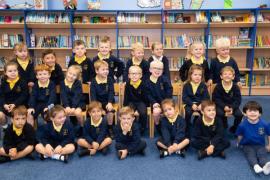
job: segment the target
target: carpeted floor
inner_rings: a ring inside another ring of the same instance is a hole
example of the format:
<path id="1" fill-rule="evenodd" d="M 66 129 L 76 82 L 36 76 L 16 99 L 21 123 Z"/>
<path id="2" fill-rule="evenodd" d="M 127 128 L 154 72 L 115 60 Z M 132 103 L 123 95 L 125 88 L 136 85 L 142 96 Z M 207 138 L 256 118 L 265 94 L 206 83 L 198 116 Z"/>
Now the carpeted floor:
<path id="1" fill-rule="evenodd" d="M 153 179 L 157 180 L 179 180 L 183 179 L 194 180 L 192 179 L 201 180 L 225 180 L 230 179 L 235 180 L 270 179 L 270 176 L 259 175 L 255 175 L 248 165 L 241 151 L 235 147 L 235 140 L 233 140 L 230 148 L 226 151 L 227 159 L 225 160 L 218 158 L 208 158 L 201 161 L 197 160 L 196 152 L 191 148 L 184 159 L 176 155 L 160 160 L 155 145 L 155 139 L 151 139 L 145 137 L 148 146 L 146 150 L 146 157 L 139 156 L 129 157 L 125 160 L 119 161 L 116 156 L 114 146 L 111 147 L 110 153 L 106 156 L 99 154 L 93 157 L 86 157 L 79 159 L 76 153 L 70 159 L 69 163 L 65 164 L 59 161 L 49 160 L 41 161 L 38 159 L 34 161 L 26 159 L 16 161 L 0 165 L 0 176 L 1 180 L 9 180 L 20 179 L 33 180 L 31 179 L 62 180 L 98 179 L 107 180 L 149 180 Z M 263 117 L 270 119 L 270 104 L 269 106 L 270 97 L 243 97 L 243 104 L 248 100 L 256 100 L 263 105 Z"/>

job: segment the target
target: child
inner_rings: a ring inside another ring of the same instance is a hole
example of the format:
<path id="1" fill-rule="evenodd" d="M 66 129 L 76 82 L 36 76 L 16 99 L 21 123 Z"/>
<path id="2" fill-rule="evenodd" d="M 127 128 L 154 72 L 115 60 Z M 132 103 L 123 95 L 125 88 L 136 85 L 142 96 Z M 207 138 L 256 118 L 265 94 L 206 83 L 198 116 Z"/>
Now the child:
<path id="1" fill-rule="evenodd" d="M 201 102 L 201 111 L 203 115 L 195 122 L 194 129 L 194 139 L 192 142 L 192 146 L 196 149 L 198 150 L 198 160 L 200 160 L 208 156 L 212 156 L 214 157 L 218 156 L 224 159 L 226 158 L 224 151 L 224 150 L 230 146 L 230 145 L 229 141 L 224 138 L 224 131 L 222 123 L 217 117 L 216 119 L 216 108 L 215 103 L 209 100 L 206 100 Z"/>
<path id="2" fill-rule="evenodd" d="M 205 50 L 205 45 L 203 42 L 199 41 L 196 41 L 190 45 L 188 50 L 187 53 L 186 59 L 187 59 L 181 67 L 179 71 L 182 82 L 184 82 L 187 80 L 190 67 L 194 64 L 201 66 L 203 69 L 205 80 L 206 81 L 208 85 L 210 83 L 209 78 L 210 80 L 210 72 L 208 63 L 204 56 Z"/>
<path id="3" fill-rule="evenodd" d="M 81 74 L 82 71 L 80 66 L 76 65 L 73 65 L 68 68 L 65 79 L 60 83 L 60 93 L 61 101 L 65 110 L 67 116 L 71 116 L 75 115 L 77 119 L 81 126 L 83 125 L 83 121 L 82 110 L 85 106 L 82 91 L 82 84 L 80 80 Z"/>
<path id="4" fill-rule="evenodd" d="M 169 81 L 171 81 L 170 76 L 169 61 L 166 56 L 163 55 L 163 44 L 159 42 L 154 42 L 151 47 L 152 52 L 152 56 L 148 59 L 149 64 L 150 63 L 155 60 L 159 61 L 163 63 L 163 75 L 167 77 Z"/>
<path id="5" fill-rule="evenodd" d="M 233 115 L 235 118 L 233 126 L 229 129 L 231 133 L 233 133 L 234 134 L 238 126 L 241 121 L 243 116 L 241 111 L 240 111 L 239 107 L 241 103 L 241 93 L 239 88 L 233 81 L 233 80 L 235 76 L 235 72 L 233 68 L 229 66 L 225 66 L 221 71 L 221 75 L 220 76 L 222 80 L 221 82 L 217 84 L 214 90 L 213 95 L 213 100 L 217 105 L 217 117 L 221 119 L 223 121 L 224 127 L 225 128 L 229 127 L 228 126 L 227 117 Z"/>
<path id="6" fill-rule="evenodd" d="M 75 56 L 71 58 L 69 63 L 68 66 L 68 67 L 72 65 L 80 65 L 82 69 L 82 82 L 90 84 L 90 83 L 94 76 L 94 69 L 92 61 L 88 58 L 86 56 L 86 50 L 84 42 L 81 40 L 75 40 L 74 42 L 73 53 L 75 53 Z"/>
<path id="7" fill-rule="evenodd" d="M 44 115 L 52 105 L 54 105 L 56 100 L 55 85 L 51 80 L 50 82 L 50 69 L 47 65 L 43 64 L 35 66 L 36 77 L 38 81 L 35 84 L 32 90 L 29 101 L 28 118 L 28 123 L 30 123 L 33 127 L 34 123 L 34 119 L 36 119 L 40 113 L 43 117 L 44 119 Z"/>
<path id="8" fill-rule="evenodd" d="M 56 61 L 56 56 L 55 52 L 51 49 L 46 49 L 42 54 L 42 59 L 44 64 L 45 64 L 51 68 L 51 75 L 50 80 L 56 85 L 60 85 L 60 82 L 64 80 L 64 74 L 61 67 Z"/>
<path id="9" fill-rule="evenodd" d="M 144 151 L 146 147 L 146 142 L 143 140 L 141 140 L 139 126 L 138 128 L 137 123 L 134 123 L 135 118 L 135 114 L 133 110 L 129 107 L 124 107 L 120 109 L 119 114 L 119 118 L 120 122 L 116 125 L 114 130 L 115 134 L 115 146 L 118 154 L 118 158 L 121 160 L 126 158 L 129 155 L 139 154 L 144 155 Z"/>
<path id="10" fill-rule="evenodd" d="M 101 151 L 106 156 L 109 145 L 112 143 L 112 139 L 109 137 L 107 137 L 108 130 L 107 125 L 106 119 L 102 117 L 102 111 L 103 111 L 101 102 L 93 101 L 89 104 L 87 112 L 89 114 L 90 118 L 85 121 L 83 133 L 83 137 L 78 139 L 77 144 L 83 148 L 79 153 L 80 158 L 81 157 L 85 155 L 95 155 L 97 151 Z"/>
<path id="11" fill-rule="evenodd" d="M 31 154 L 34 148 L 35 142 L 36 144 L 35 133 L 33 127 L 26 122 L 27 118 L 27 109 L 23 106 L 19 106 L 14 108 L 12 112 L 12 123 L 7 129 L 5 133 L 3 143 L 3 147 L 0 148 L 0 163 L 7 162 L 7 161 L 19 159 L 29 155 L 29 157 L 33 158 L 34 157 L 29 154 Z"/>
<path id="12" fill-rule="evenodd" d="M 200 65 L 193 64 L 189 69 L 188 80 L 183 86 L 182 99 L 184 105 L 185 113 L 185 120 L 187 128 L 187 137 L 190 137 L 191 125 L 191 119 L 193 112 L 197 112 L 200 113 L 201 109 L 201 101 L 209 99 L 209 95 L 207 87 L 205 83 L 204 84 L 203 69 Z"/>
<path id="13" fill-rule="evenodd" d="M 172 99 L 164 99 L 161 104 L 165 117 L 162 117 L 161 122 L 161 137 L 157 142 L 157 146 L 160 151 L 160 158 L 170 155 L 174 153 L 181 155 L 183 157 L 185 157 L 184 151 L 185 147 L 189 144 L 189 140 L 186 136 L 185 129 L 186 129 L 186 125 L 184 120 L 180 117 L 178 113 L 175 109 L 175 105 Z"/>
<path id="14" fill-rule="evenodd" d="M 155 60 L 150 63 L 150 73 L 151 71 L 150 79 L 147 80 L 147 86 L 149 89 L 148 97 L 150 102 L 153 113 L 154 122 L 157 127 L 159 132 L 160 132 L 160 127 L 159 122 L 160 114 L 162 113 L 161 108 L 161 103 L 164 99 L 168 98 L 172 98 L 172 93 L 173 89 L 170 81 L 167 76 L 163 75 L 162 74 L 164 65 L 161 61 Z"/>
<path id="15" fill-rule="evenodd" d="M 234 82 L 238 84 L 237 85 L 241 87 L 240 78 L 240 74 L 237 63 L 236 62 L 231 56 L 230 58 L 230 39 L 223 37 L 216 40 L 216 47 L 217 57 L 211 60 L 211 67 L 210 65 L 211 73 L 211 78 L 214 84 L 219 83 L 221 82 L 220 73 L 222 68 L 226 66 L 230 66 L 234 69 L 235 73 L 235 75 Z"/>
<path id="16" fill-rule="evenodd" d="M 123 105 L 132 107 L 135 111 L 136 116 L 139 116 L 138 121 L 139 119 L 141 133 L 143 134 L 146 127 L 147 116 L 148 96 L 148 91 L 147 84 L 143 81 L 141 80 L 142 76 L 142 69 L 138 66 L 132 66 L 129 68 L 129 72 L 128 76 L 130 80 L 126 83 L 124 95 L 124 100 Z"/>
<path id="17" fill-rule="evenodd" d="M 28 95 L 28 87 L 26 81 L 19 77 L 18 72 L 18 64 L 12 61 L 11 62 L 7 62 L 4 68 L 5 77 L 2 80 L 0 87 L 0 125 L 6 130 L 7 126 L 6 116 L 11 116 L 11 112 L 12 112 L 14 108 L 20 105 L 26 105 L 29 93 Z"/>
<path id="18" fill-rule="evenodd" d="M 74 140 L 74 135 L 72 126 L 68 120 L 66 120 L 66 117 L 65 110 L 62 106 L 58 105 L 56 105 L 50 110 L 49 115 L 51 121 L 48 122 L 45 126 L 43 131 L 41 135 L 40 143 L 36 145 L 35 149 L 40 155 L 41 160 L 48 158 L 64 161 L 66 164 L 68 161 L 68 154 L 69 154 L 73 153 L 75 149 Z"/>
<path id="19" fill-rule="evenodd" d="M 123 74 L 124 68 L 124 63 L 119 59 L 111 54 L 111 45 L 110 38 L 107 36 L 104 37 L 100 39 L 99 44 L 98 50 L 99 52 L 96 57 L 93 58 L 93 63 L 94 63 L 98 60 L 103 60 L 107 62 L 109 66 L 109 77 L 114 80 L 115 80 L 115 76 L 117 79 Z"/>
<path id="20" fill-rule="evenodd" d="M 34 65 L 35 64 L 31 61 L 27 47 L 27 45 L 22 43 L 17 43 L 19 44 L 15 44 L 13 49 L 16 57 L 13 61 L 17 63 L 18 65 L 18 69 L 20 78 L 21 78 L 27 82 L 29 88 L 34 86 L 35 78 Z"/>
<path id="21" fill-rule="evenodd" d="M 108 78 L 109 71 L 109 67 L 107 62 L 103 60 L 97 60 L 94 65 L 96 73 L 96 77 L 93 80 L 91 84 L 90 92 L 91 96 L 91 101 L 98 101 L 102 103 L 102 106 L 105 111 L 106 109 L 107 114 L 107 118 L 110 132 L 110 135 L 112 135 L 112 129 L 114 114 L 115 110 L 113 109 L 114 97 L 114 85 L 113 81 L 109 76 Z"/>
<path id="22" fill-rule="evenodd" d="M 130 59 L 127 61 L 125 70 L 123 80 L 125 82 L 129 81 L 128 80 L 128 75 L 129 69 L 130 67 L 136 65 L 134 66 L 139 66 L 142 70 L 142 79 L 144 80 L 148 79 L 150 75 L 149 70 L 149 62 L 145 60 L 144 59 L 144 49 L 143 44 L 142 44 L 139 42 L 132 44 L 131 49 L 132 49 L 131 51 L 132 59 Z"/>
<path id="23" fill-rule="evenodd" d="M 249 101 L 244 105 L 243 110 L 244 115 L 246 116 L 238 127 L 236 133 L 238 139 L 239 145 L 243 146 L 243 151 L 251 167 L 254 169 L 255 173 L 262 173 L 262 172 L 266 175 L 270 175 L 270 163 L 265 146 L 265 139 L 266 135 L 270 140 L 270 129 L 266 122 L 260 118 L 262 111 L 262 106 L 255 101 Z M 270 147 L 269 141 L 267 148 L 269 151 Z"/>

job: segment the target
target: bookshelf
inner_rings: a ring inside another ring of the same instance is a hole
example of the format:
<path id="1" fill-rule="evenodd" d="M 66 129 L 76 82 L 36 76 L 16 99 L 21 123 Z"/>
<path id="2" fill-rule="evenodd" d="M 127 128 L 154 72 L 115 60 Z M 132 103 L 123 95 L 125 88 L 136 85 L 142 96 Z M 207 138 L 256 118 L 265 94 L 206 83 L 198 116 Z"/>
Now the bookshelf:
<path id="1" fill-rule="evenodd" d="M 100 37 L 107 35 L 111 38 L 111 47 L 113 54 L 121 58 L 126 59 L 130 57 L 130 44 L 135 41 L 143 41 L 145 46 L 145 60 L 151 55 L 151 44 L 156 41 L 160 41 L 164 43 L 164 54 L 169 58 L 172 80 L 177 82 L 179 74 L 178 71 L 181 65 L 187 49 L 187 44 L 199 39 L 205 42 L 207 47 L 205 56 L 209 59 L 216 56 L 216 50 L 213 42 L 215 38 L 226 35 L 233 41 L 231 48 L 231 56 L 235 58 L 237 62 L 242 75 L 242 79 L 246 84 L 241 90 L 243 95 L 270 95 L 270 67 L 262 67 L 262 62 L 258 65 L 258 58 L 267 58 L 263 64 L 267 64 L 270 53 L 270 34 L 270 9 L 244 9 L 226 10 L 222 9 L 182 10 L 162 10 L 101 10 L 97 11 L 79 10 L 75 11 L 53 10 L 0 10 L 0 49 L 1 57 L 12 58 L 12 44 L 19 33 L 29 48 L 31 55 L 38 59 L 40 58 L 43 50 L 47 49 L 46 40 L 52 41 L 57 39 L 57 43 L 49 45 L 56 53 L 58 63 L 66 70 L 66 56 L 72 55 L 72 43 L 74 39 L 82 39 L 86 41 L 87 47 L 87 55 L 91 57 L 95 56 L 98 48 L 97 43 Z M 241 47 L 239 44 L 239 35 L 248 30 L 248 37 L 241 42 Z M 8 44 L 2 45 L 7 39 L 3 40 L 3 37 L 8 39 Z M 35 43 L 30 41 L 35 36 Z M 41 43 L 42 37 L 45 42 Z"/>

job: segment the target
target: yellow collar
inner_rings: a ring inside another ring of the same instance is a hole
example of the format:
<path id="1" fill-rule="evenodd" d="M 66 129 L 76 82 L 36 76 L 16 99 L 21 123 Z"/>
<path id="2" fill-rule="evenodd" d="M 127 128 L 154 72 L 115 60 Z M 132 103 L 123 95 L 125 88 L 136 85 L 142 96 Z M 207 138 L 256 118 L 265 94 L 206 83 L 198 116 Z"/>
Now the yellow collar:
<path id="1" fill-rule="evenodd" d="M 100 53 L 98 53 L 98 57 L 100 60 L 109 59 L 110 58 L 110 54 L 105 55 L 105 56 Z"/>
<path id="2" fill-rule="evenodd" d="M 202 116 L 202 120 L 205 126 L 210 126 L 214 124 L 214 118 L 211 122 L 207 122 L 204 117 L 205 116 Z"/>
<path id="3" fill-rule="evenodd" d="M 203 64 L 204 58 L 203 56 L 199 58 L 201 59 L 198 60 L 194 58 L 196 57 L 192 56 L 191 59 L 192 63 L 195 64 L 199 65 Z"/>
<path id="4" fill-rule="evenodd" d="M 41 81 L 38 81 L 38 86 L 41 88 L 48 88 L 50 81 L 48 78 L 48 82 L 47 80 L 46 84 L 44 84 L 44 85 L 39 82 Z"/>
<path id="5" fill-rule="evenodd" d="M 17 78 L 13 80 L 8 80 L 7 78 L 7 81 L 9 84 L 10 89 L 12 90 L 15 85 L 19 79 L 19 77 L 17 77 Z"/>
<path id="6" fill-rule="evenodd" d="M 79 65 L 80 64 L 86 60 L 86 56 L 85 55 L 81 57 L 80 57 L 75 56 L 74 60 L 75 58 L 75 63 L 76 61 Z"/>
<path id="7" fill-rule="evenodd" d="M 66 86 L 70 89 L 71 89 L 74 82 L 68 82 L 65 78 L 64 82 Z"/>
<path id="8" fill-rule="evenodd" d="M 107 77 L 104 79 L 103 80 L 98 78 L 98 76 L 96 76 L 96 79 L 95 77 L 97 84 L 103 84 L 107 83 Z"/>
<path id="9" fill-rule="evenodd" d="M 99 126 L 102 122 L 102 117 L 99 119 L 97 123 L 94 123 L 93 119 L 94 118 L 90 117 L 91 125 L 97 128 L 98 126 L 99 128 Z"/>
<path id="10" fill-rule="evenodd" d="M 232 81 L 230 85 L 231 86 L 226 86 L 224 85 L 224 81 L 222 79 L 222 85 L 226 93 L 227 93 L 232 89 L 233 83 Z"/>
<path id="11" fill-rule="evenodd" d="M 226 58 L 225 59 L 220 57 L 220 55 L 217 56 L 217 57 L 219 61 L 220 62 L 224 63 L 224 64 L 228 62 L 229 62 L 230 58 L 230 56 L 229 56 Z"/>
<path id="12" fill-rule="evenodd" d="M 58 132 L 59 133 L 61 131 L 63 124 L 59 125 L 61 126 L 56 126 L 54 122 L 53 123 L 52 121 L 54 130 Z"/>
<path id="13" fill-rule="evenodd" d="M 150 81 L 154 83 L 155 85 L 157 83 L 158 79 L 159 78 L 157 78 L 152 75 L 150 77 Z"/>
<path id="14" fill-rule="evenodd" d="M 163 57 L 164 56 L 160 56 L 159 58 L 154 55 L 152 55 L 153 60 L 156 61 L 154 60 L 161 61 L 162 61 Z"/>
<path id="15" fill-rule="evenodd" d="M 133 65 L 139 66 L 140 65 L 142 61 L 137 59 L 134 57 L 133 56 L 132 61 Z"/>
<path id="16" fill-rule="evenodd" d="M 192 87 L 193 94 L 195 95 L 200 84 L 201 83 L 193 83 L 191 80 L 190 83 Z"/>
<path id="17" fill-rule="evenodd" d="M 13 131 L 17 134 L 15 135 L 20 136 L 22 134 L 23 128 L 16 128 L 14 124 L 13 125 Z"/>
<path id="18" fill-rule="evenodd" d="M 50 66 L 51 71 L 54 71 L 55 69 L 55 65 L 51 67 Z"/>
<path id="19" fill-rule="evenodd" d="M 170 118 L 167 117 L 168 121 L 173 125 L 178 117 L 178 113 L 174 116 L 176 117 Z"/>
<path id="20" fill-rule="evenodd" d="M 140 80 L 139 80 L 136 82 L 130 81 L 130 85 L 134 87 L 136 89 L 139 87 L 142 81 Z"/>
<path id="21" fill-rule="evenodd" d="M 29 63 L 29 58 L 28 58 L 25 60 L 23 60 L 19 58 L 17 58 L 17 60 L 20 66 L 21 66 L 25 71 Z"/>

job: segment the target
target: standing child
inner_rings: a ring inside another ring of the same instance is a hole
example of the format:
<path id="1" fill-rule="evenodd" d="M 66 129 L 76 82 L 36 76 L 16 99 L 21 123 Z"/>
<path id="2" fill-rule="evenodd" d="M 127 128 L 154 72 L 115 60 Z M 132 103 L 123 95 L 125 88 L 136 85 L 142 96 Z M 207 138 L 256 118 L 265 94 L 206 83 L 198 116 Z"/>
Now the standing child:
<path id="1" fill-rule="evenodd" d="M 4 68 L 5 77 L 2 80 L 0 87 L 0 124 L 5 130 L 7 127 L 7 123 L 6 116 L 11 116 L 11 112 L 15 109 L 14 108 L 20 105 L 27 105 L 28 92 L 28 88 L 27 84 L 23 79 L 19 77 L 18 72 L 18 64 L 14 62 L 11 61 L 6 64 Z"/>
<path id="2" fill-rule="evenodd" d="M 241 121 L 243 116 L 241 111 L 240 111 L 239 107 L 241 103 L 241 93 L 238 85 L 236 85 L 233 81 L 233 80 L 235 76 L 235 72 L 233 68 L 229 66 L 225 66 L 221 71 L 221 75 L 220 76 L 222 80 L 221 82 L 217 84 L 214 90 L 213 95 L 213 100 L 217 105 L 217 117 L 223 121 L 224 127 L 225 128 L 229 127 L 228 126 L 227 117 L 232 115 L 235 117 L 233 126 L 230 127 L 230 132 L 234 134 L 238 126 Z"/>
<path id="3" fill-rule="evenodd" d="M 3 143 L 3 147 L 0 148 L 0 163 L 7 162 L 7 161 L 19 159 L 29 155 L 29 157 L 34 158 L 29 154 L 33 151 L 35 143 L 36 143 L 35 134 L 33 127 L 26 122 L 27 118 L 27 109 L 23 106 L 19 106 L 14 108 L 12 112 L 12 123 L 7 129 L 5 133 Z"/>
<path id="4" fill-rule="evenodd" d="M 120 109 L 119 113 L 119 117 L 120 123 L 118 123 L 114 130 L 115 134 L 115 142 L 116 140 L 115 146 L 117 151 L 118 157 L 120 160 L 124 159 L 129 155 L 139 154 L 144 155 L 144 151 L 146 147 L 146 142 L 143 140 L 141 140 L 140 131 L 138 126 L 137 123 L 134 123 L 135 118 L 135 114 L 133 110 L 129 107 L 124 107 Z"/>
<path id="5" fill-rule="evenodd" d="M 103 111 L 101 102 L 93 101 L 89 104 L 87 112 L 90 117 L 86 119 L 84 126 L 83 134 L 82 138 L 78 138 L 77 144 L 83 148 L 79 153 L 80 158 L 81 157 L 85 155 L 95 155 L 97 151 L 101 151 L 104 155 L 106 155 L 108 150 L 109 145 L 112 143 L 112 139 L 109 137 L 107 137 L 108 133 L 108 129 L 106 119 L 102 117 L 102 111 Z"/>
<path id="6" fill-rule="evenodd" d="M 29 54 L 26 44 L 22 43 L 17 43 L 19 44 L 15 44 L 13 49 L 16 57 L 13 61 L 17 63 L 18 63 L 18 69 L 20 78 L 21 78 L 27 82 L 29 88 L 34 86 L 35 79 L 34 64 L 31 60 Z"/>
<path id="7" fill-rule="evenodd" d="M 98 51 L 99 51 L 97 55 L 93 59 L 93 63 L 94 63 L 98 60 L 103 60 L 107 62 L 109 66 L 109 77 L 115 81 L 115 77 L 117 80 L 122 74 L 123 76 L 124 67 L 124 63 L 119 59 L 113 55 L 111 53 L 111 42 L 109 37 L 108 36 L 104 36 L 106 37 L 101 38 L 99 42 Z"/>
<path id="8" fill-rule="evenodd" d="M 60 83 L 60 95 L 62 104 L 65 109 L 66 115 L 69 116 L 73 116 L 75 115 L 80 125 L 83 126 L 83 121 L 82 110 L 85 106 L 83 98 L 82 89 L 82 84 L 80 80 L 81 74 L 82 71 L 80 66 L 76 65 L 73 65 L 68 68 L 65 79 Z"/>
<path id="9" fill-rule="evenodd" d="M 150 73 L 151 71 L 150 79 L 147 80 L 147 86 L 149 89 L 148 97 L 150 102 L 153 113 L 153 116 L 155 124 L 157 127 L 159 133 L 160 131 L 160 122 L 159 124 L 160 115 L 162 112 L 161 107 L 161 103 L 164 99 L 168 98 L 172 98 L 172 93 L 173 89 L 170 81 L 167 76 L 166 76 L 162 74 L 164 65 L 161 61 L 160 61 L 155 60 L 150 63 Z"/>
<path id="10" fill-rule="evenodd" d="M 112 130 L 114 115 L 115 110 L 113 109 L 114 97 L 114 85 L 113 81 L 109 76 L 108 78 L 109 70 L 108 64 L 106 61 L 102 60 L 97 60 L 94 65 L 96 73 L 96 77 L 93 80 L 91 84 L 90 92 L 91 96 L 91 101 L 98 101 L 102 103 L 102 104 L 103 109 L 107 112 L 107 118 L 109 126 L 110 135 L 112 135 Z"/>
<path id="11" fill-rule="evenodd" d="M 93 64 L 91 60 L 92 59 L 87 58 L 86 55 L 86 50 L 84 42 L 81 40 L 75 40 L 74 42 L 73 53 L 75 53 L 74 57 L 71 58 L 69 63 L 68 66 L 68 67 L 72 65 L 77 65 L 81 66 L 82 70 L 82 82 L 84 83 L 88 83 L 90 84 L 94 76 L 94 69 Z"/>
<path id="12" fill-rule="evenodd" d="M 74 141 L 74 135 L 72 126 L 68 120 L 66 120 L 66 117 L 65 110 L 62 106 L 58 105 L 55 105 L 50 111 L 50 121 L 45 126 L 43 131 L 41 135 L 40 143 L 36 145 L 35 149 L 40 155 L 41 160 L 48 158 L 64 161 L 66 164 L 68 161 L 68 155 L 74 152 L 75 148 Z"/>
<path id="13" fill-rule="evenodd" d="M 151 62 L 156 60 L 162 62 L 163 64 L 163 75 L 167 77 L 169 80 L 170 81 L 171 81 L 170 76 L 169 61 L 166 56 L 163 55 L 163 44 L 159 42 L 154 42 L 151 47 L 152 52 L 152 56 L 148 59 L 148 62 L 151 63 Z"/>
<path id="14" fill-rule="evenodd" d="M 188 50 L 187 52 L 186 59 L 187 59 L 181 67 L 179 71 L 182 82 L 184 82 L 187 80 L 190 67 L 194 64 L 201 66 L 203 69 L 205 80 L 206 81 L 208 85 L 210 83 L 209 78 L 210 80 L 210 72 L 208 63 L 204 56 L 205 52 L 205 45 L 203 42 L 199 41 L 196 41 L 190 45 Z"/>
<path id="15" fill-rule="evenodd" d="M 186 138 L 186 132 L 185 134 L 186 128 L 186 124 L 184 120 L 180 117 L 178 113 L 175 109 L 175 104 L 172 99 L 165 99 L 161 104 L 165 117 L 162 117 L 161 122 L 161 137 L 157 142 L 157 146 L 160 151 L 160 158 L 170 155 L 174 153 L 178 154 L 183 157 L 185 157 L 184 151 L 185 147 L 189 144 L 189 140 L 190 139 Z"/>
<path id="16" fill-rule="evenodd" d="M 183 89 L 182 96 L 182 100 L 184 105 L 185 113 L 185 120 L 187 128 L 187 133 L 188 137 L 190 137 L 191 127 L 191 119 L 193 112 L 197 112 L 200 113 L 201 111 L 201 101 L 209 99 L 209 95 L 207 87 L 205 83 L 204 84 L 203 69 L 201 66 L 195 64 L 190 67 L 188 77 L 188 81 L 184 84 Z"/>
<path id="17" fill-rule="evenodd" d="M 240 74 L 238 66 L 236 62 L 230 55 L 230 39 L 228 38 L 223 37 L 216 40 L 216 47 L 217 57 L 211 60 L 211 67 L 210 65 L 211 73 L 211 78 L 214 84 L 219 83 L 221 82 L 221 78 L 220 75 L 221 69 L 225 67 L 225 66 L 229 66 L 233 68 L 235 72 L 235 76 L 234 81 L 240 87 L 241 87 L 240 76 Z"/>
<path id="18" fill-rule="evenodd" d="M 241 145 L 246 158 L 251 167 L 254 169 L 255 173 L 262 173 L 262 172 L 266 175 L 270 175 L 270 161 L 267 154 L 266 149 L 270 150 L 270 129 L 266 122 L 260 118 L 262 111 L 262 106 L 255 101 L 250 101 L 245 104 L 243 108 L 243 112 L 246 116 L 238 127 L 236 133 L 238 139 L 239 145 Z M 265 147 L 266 143 L 265 144 L 265 139 L 266 135 L 268 139 L 268 146 Z"/>
<path id="19" fill-rule="evenodd" d="M 142 43 L 138 42 L 133 44 L 132 43 L 131 50 L 132 48 L 131 52 L 132 58 L 127 61 L 125 70 L 124 74 L 123 81 L 126 82 L 128 81 L 128 77 L 129 69 L 131 66 L 139 66 L 142 70 L 142 79 L 144 80 L 148 79 L 150 75 L 149 68 L 149 62 L 144 59 L 144 48 Z"/>
<path id="20" fill-rule="evenodd" d="M 56 100 L 55 85 L 51 80 L 50 82 L 50 69 L 47 65 L 43 64 L 35 66 L 36 77 L 38 81 L 35 84 L 32 90 L 29 101 L 28 118 L 28 123 L 29 123 L 33 126 L 34 124 L 34 120 L 39 116 L 37 115 L 42 114 L 43 118 L 45 114 L 52 105 L 54 105 Z"/>
<path id="21" fill-rule="evenodd" d="M 217 117 L 216 119 L 216 108 L 215 103 L 209 100 L 206 100 L 201 103 L 201 110 L 203 115 L 195 122 L 194 129 L 194 140 L 192 141 L 192 145 L 194 148 L 198 150 L 198 160 L 200 160 L 208 156 L 212 156 L 214 157 L 218 156 L 224 159 L 226 158 L 224 151 L 226 149 L 230 146 L 230 145 L 229 141 L 225 139 L 224 135 L 224 131 L 222 123 Z"/>
<path id="22" fill-rule="evenodd" d="M 140 129 L 142 134 L 143 134 L 146 127 L 147 117 L 148 96 L 148 88 L 146 82 L 141 80 L 142 76 L 142 69 L 138 66 L 132 66 L 129 68 L 129 72 L 128 76 L 130 80 L 126 83 L 124 95 L 124 100 L 123 105 L 125 106 L 129 106 L 135 110 L 136 117 L 137 115 L 138 117 L 138 121 L 140 124 Z"/>

